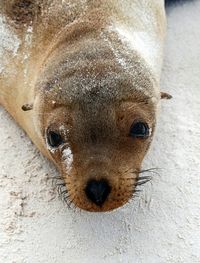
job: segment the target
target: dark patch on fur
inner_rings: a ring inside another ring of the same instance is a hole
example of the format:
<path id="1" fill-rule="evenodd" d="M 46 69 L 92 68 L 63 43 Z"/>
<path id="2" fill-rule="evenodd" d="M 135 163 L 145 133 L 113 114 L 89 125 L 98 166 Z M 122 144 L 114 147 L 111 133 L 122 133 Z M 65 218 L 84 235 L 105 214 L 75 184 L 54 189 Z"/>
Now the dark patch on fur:
<path id="1" fill-rule="evenodd" d="M 40 11 L 40 4 L 39 6 L 36 0 L 16 0 L 11 4 L 7 5 L 6 11 L 8 16 L 17 26 L 26 25 L 30 25 L 33 21 L 35 17 Z"/>

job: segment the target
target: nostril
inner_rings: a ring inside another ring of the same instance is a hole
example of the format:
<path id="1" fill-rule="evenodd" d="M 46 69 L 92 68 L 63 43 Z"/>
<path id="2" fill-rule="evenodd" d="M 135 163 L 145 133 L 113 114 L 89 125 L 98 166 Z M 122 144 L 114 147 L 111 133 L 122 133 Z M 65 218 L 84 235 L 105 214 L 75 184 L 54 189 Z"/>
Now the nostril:
<path id="1" fill-rule="evenodd" d="M 91 200 L 94 203 L 99 206 L 102 206 L 103 204 L 106 200 L 111 191 L 111 187 L 110 186 L 106 180 L 102 179 L 103 180 L 91 180 L 88 182 L 86 187 L 85 190 L 86 195 L 90 201 Z"/>

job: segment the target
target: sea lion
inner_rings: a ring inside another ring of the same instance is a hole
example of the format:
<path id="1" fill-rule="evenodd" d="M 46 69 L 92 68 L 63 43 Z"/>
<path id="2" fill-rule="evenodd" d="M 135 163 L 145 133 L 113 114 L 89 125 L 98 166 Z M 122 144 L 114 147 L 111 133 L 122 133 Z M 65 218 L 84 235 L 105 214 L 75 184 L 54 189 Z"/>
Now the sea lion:
<path id="1" fill-rule="evenodd" d="M 136 186 L 146 181 L 147 177 L 139 177 L 142 162 L 154 135 L 160 98 L 169 98 L 166 93 L 160 93 L 160 75 L 161 71 L 166 22 L 164 0 L 50 0 L 1 0 L 0 7 L 0 26 L 3 32 L 0 43 L 0 53 L 2 60 L 0 66 L 0 102 L 27 133 L 35 144 L 45 156 L 54 162 L 61 174 L 66 186 L 69 198 L 74 205 L 88 211 L 101 212 L 115 209 L 125 204 L 133 195 L 136 191 Z"/>

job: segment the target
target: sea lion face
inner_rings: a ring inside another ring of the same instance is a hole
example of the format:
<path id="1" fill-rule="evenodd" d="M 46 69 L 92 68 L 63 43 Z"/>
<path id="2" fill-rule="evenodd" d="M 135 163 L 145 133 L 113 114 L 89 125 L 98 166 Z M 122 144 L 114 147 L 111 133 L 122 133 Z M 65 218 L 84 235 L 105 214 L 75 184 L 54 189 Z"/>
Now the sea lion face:
<path id="1" fill-rule="evenodd" d="M 112 62 L 101 61 L 90 63 L 86 63 L 76 66 L 77 70 L 73 71 L 73 64 L 68 56 L 67 60 L 60 62 L 55 66 L 48 66 L 41 77 L 42 81 L 38 82 L 39 95 L 37 109 L 37 116 L 40 126 L 43 142 L 60 171 L 65 182 L 69 198 L 75 205 L 85 210 L 97 212 L 112 210 L 125 204 L 134 194 L 142 161 L 151 142 L 156 120 L 156 109 L 157 105 L 151 96 L 146 95 L 144 90 L 153 88 L 152 81 L 146 73 L 142 75 L 137 73 L 131 75 L 123 71 Z"/>
<path id="2" fill-rule="evenodd" d="M 134 102 L 124 102 L 119 105 L 106 105 L 100 109 L 93 116 L 92 107 L 84 108 L 79 105 L 71 109 L 62 107 L 52 110 L 51 115 L 46 121 L 44 136 L 47 147 L 58 166 L 64 178 L 69 196 L 76 206 L 89 211 L 107 211 L 118 207 L 126 203 L 132 196 L 135 190 L 136 185 L 141 163 L 148 148 L 152 136 L 151 132 L 154 128 L 154 124 L 150 116 L 146 116 Z"/>

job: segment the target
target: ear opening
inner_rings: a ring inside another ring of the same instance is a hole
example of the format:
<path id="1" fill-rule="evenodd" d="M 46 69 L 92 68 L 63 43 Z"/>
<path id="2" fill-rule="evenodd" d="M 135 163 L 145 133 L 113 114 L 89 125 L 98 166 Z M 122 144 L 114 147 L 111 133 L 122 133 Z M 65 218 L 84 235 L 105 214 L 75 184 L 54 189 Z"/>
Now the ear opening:
<path id="1" fill-rule="evenodd" d="M 161 99 L 167 99 L 168 100 L 173 98 L 170 94 L 163 92 L 161 92 Z"/>
<path id="2" fill-rule="evenodd" d="M 22 110 L 25 111 L 29 111 L 33 109 L 33 104 L 25 104 L 22 106 Z"/>

